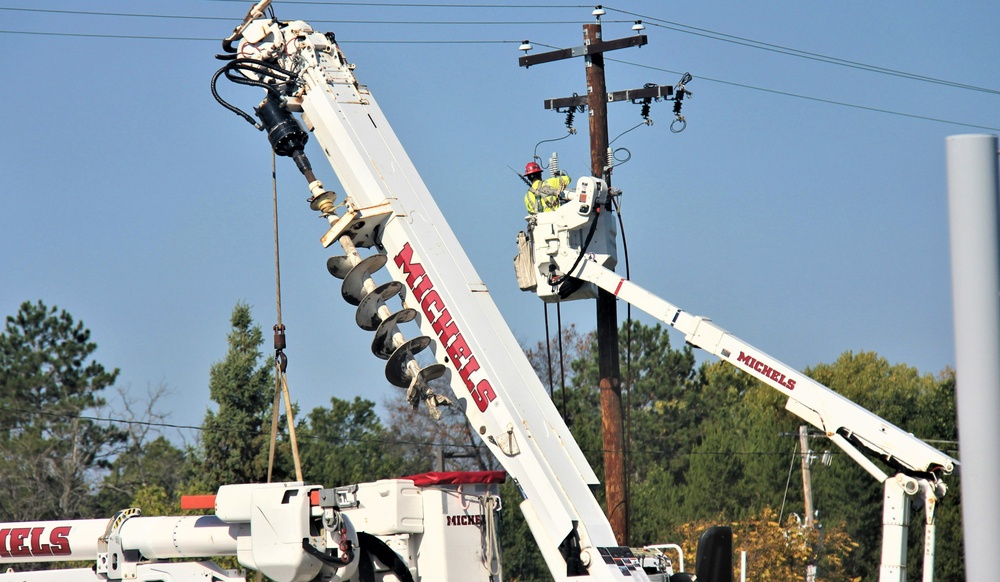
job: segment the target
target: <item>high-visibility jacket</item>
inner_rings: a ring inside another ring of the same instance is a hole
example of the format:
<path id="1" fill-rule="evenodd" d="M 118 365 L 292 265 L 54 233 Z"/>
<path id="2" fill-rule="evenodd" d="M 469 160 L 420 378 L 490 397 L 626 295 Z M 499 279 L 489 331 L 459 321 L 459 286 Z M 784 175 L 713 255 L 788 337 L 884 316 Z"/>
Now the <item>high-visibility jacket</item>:
<path id="1" fill-rule="evenodd" d="M 539 212 L 546 212 L 558 209 L 560 205 L 560 195 L 567 187 L 572 179 L 568 175 L 562 174 L 562 175 L 544 180 L 535 180 L 526 194 L 524 199 L 525 207 L 530 214 L 535 214 Z"/>

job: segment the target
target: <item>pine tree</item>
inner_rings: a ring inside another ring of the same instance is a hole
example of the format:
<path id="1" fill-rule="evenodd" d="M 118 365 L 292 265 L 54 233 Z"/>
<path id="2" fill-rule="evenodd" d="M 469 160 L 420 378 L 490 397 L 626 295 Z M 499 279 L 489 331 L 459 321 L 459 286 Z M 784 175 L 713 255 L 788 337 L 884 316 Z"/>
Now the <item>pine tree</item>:
<path id="1" fill-rule="evenodd" d="M 7 317 L 5 331 L 0 336 L 0 521 L 35 519 L 69 519 L 82 517 L 90 513 L 93 470 L 108 467 L 108 457 L 116 444 L 124 441 L 124 433 L 112 426 L 104 426 L 83 414 L 105 405 L 100 393 L 115 382 L 119 370 L 108 371 L 90 357 L 98 347 L 90 339 L 90 331 L 68 313 L 38 302 L 24 302 L 16 315 Z"/>
<path id="2" fill-rule="evenodd" d="M 241 302 L 234 307 L 231 318 L 231 330 L 228 336 L 228 351 L 224 359 L 211 366 L 209 387 L 210 397 L 218 406 L 218 411 L 207 410 L 203 425 L 203 454 L 202 487 L 214 489 L 223 484 L 261 482 L 267 481 L 268 450 L 274 382 L 272 357 L 262 360 L 261 347 L 264 341 L 261 328 L 253 323 L 250 306 Z M 287 474 L 277 466 L 273 481 L 284 480 Z"/>

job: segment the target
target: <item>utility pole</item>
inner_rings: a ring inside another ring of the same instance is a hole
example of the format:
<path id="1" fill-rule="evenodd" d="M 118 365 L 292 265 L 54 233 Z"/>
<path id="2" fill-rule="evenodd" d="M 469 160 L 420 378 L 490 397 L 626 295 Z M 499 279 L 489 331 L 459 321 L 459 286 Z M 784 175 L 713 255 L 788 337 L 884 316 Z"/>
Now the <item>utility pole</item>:
<path id="1" fill-rule="evenodd" d="M 604 179 L 610 189 L 611 169 L 609 165 L 607 107 L 609 101 L 653 99 L 672 96 L 673 86 L 654 86 L 607 94 L 603 52 L 647 44 L 647 37 L 643 34 L 609 41 L 603 41 L 600 17 L 605 12 L 599 5 L 594 12 L 598 22 L 583 25 L 584 46 L 524 56 L 519 59 L 520 66 L 528 67 L 537 64 L 579 56 L 585 57 L 587 92 L 585 96 L 546 100 L 545 108 L 558 110 L 586 106 L 589 110 L 589 127 L 592 176 Z M 601 402 L 607 515 L 618 544 L 629 545 L 630 509 L 626 493 L 626 478 L 625 445 L 623 425 L 616 296 L 600 289 L 597 301 L 597 325 L 600 401 Z M 605 207 L 600 210 L 599 220 L 611 220 L 612 203 L 609 197 Z"/>
<path id="2" fill-rule="evenodd" d="M 804 527 L 809 531 L 813 530 L 814 524 L 813 517 L 814 513 L 810 465 L 810 454 L 808 430 L 808 425 L 800 425 L 799 432 L 804 501 Z M 816 576 L 816 564 L 807 564 L 806 582 L 815 582 Z"/>

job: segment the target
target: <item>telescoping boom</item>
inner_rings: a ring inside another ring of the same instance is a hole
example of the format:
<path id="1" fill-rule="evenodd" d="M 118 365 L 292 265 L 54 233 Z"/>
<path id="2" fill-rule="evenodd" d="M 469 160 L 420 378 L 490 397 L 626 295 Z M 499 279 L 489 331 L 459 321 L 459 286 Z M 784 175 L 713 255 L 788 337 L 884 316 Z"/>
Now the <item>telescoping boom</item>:
<path id="1" fill-rule="evenodd" d="M 929 581 L 933 566 L 934 506 L 947 490 L 940 477 L 951 473 L 958 464 L 956 460 L 882 418 L 724 330 L 706 317 L 693 315 L 613 272 L 617 260 L 616 231 L 611 202 L 604 180 L 582 176 L 565 197 L 565 202 L 555 211 L 529 216 L 527 233 L 519 236 L 521 253 L 515 263 L 520 286 L 551 302 L 588 295 L 588 285 L 596 286 L 633 305 L 683 334 L 687 342 L 716 356 L 774 388 L 787 397 L 785 408 L 819 429 L 884 486 L 885 506 L 881 582 L 905 580 L 907 529 L 909 521 L 909 504 L 902 499 L 918 495 L 926 505 L 924 578 Z M 876 457 L 898 473 L 892 477 L 871 460 Z"/>

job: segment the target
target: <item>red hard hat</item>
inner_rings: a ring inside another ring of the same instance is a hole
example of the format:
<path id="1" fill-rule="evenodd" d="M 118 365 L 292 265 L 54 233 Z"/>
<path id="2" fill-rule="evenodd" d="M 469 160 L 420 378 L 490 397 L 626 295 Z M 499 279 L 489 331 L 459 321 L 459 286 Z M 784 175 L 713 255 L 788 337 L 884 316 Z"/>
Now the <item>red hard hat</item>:
<path id="1" fill-rule="evenodd" d="M 525 175 L 529 175 L 535 173 L 541 173 L 542 171 L 541 167 L 536 162 L 532 161 L 525 165 Z"/>

